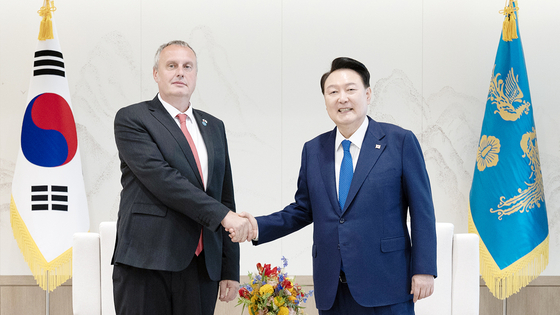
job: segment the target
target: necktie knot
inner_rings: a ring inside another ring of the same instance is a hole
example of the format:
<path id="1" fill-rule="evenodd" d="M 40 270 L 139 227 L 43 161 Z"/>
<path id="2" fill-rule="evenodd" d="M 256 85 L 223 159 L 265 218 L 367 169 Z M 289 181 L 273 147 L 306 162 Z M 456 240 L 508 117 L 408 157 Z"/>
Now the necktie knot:
<path id="1" fill-rule="evenodd" d="M 179 119 L 180 123 L 186 123 L 186 121 L 187 115 L 183 113 L 178 114 L 177 116 Z"/>
<path id="2" fill-rule="evenodd" d="M 351 141 L 347 140 L 343 140 L 342 143 L 343 149 L 345 152 L 349 152 L 350 144 L 351 146 Z"/>

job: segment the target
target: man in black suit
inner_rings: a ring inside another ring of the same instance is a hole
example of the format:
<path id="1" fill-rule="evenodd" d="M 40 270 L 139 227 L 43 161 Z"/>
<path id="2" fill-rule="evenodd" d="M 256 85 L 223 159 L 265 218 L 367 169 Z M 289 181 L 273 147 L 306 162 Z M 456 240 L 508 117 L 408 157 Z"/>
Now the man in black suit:
<path id="1" fill-rule="evenodd" d="M 253 238 L 250 222 L 235 213 L 233 184 L 224 125 L 222 121 L 207 113 L 193 108 L 190 99 L 196 85 L 197 75 L 197 55 L 186 42 L 172 41 L 161 46 L 156 53 L 153 76 L 158 85 L 159 93 L 154 99 L 129 106 L 118 111 L 115 120 L 115 137 L 121 163 L 122 189 L 117 225 L 117 237 L 113 259 L 114 269 L 113 276 L 115 307 L 118 314 L 190 314 L 213 315 L 218 292 L 222 301 L 234 300 L 239 287 L 239 247 L 221 227 L 236 230 L 235 241 Z"/>

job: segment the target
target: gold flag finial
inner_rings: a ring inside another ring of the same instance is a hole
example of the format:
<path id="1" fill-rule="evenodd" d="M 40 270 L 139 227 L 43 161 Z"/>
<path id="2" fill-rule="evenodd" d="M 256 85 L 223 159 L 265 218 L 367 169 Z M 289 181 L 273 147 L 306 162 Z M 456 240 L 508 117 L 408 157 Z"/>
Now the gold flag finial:
<path id="1" fill-rule="evenodd" d="M 503 24 L 502 39 L 505 41 L 511 41 L 518 38 L 517 34 L 516 17 L 515 11 L 518 11 L 517 2 L 514 0 L 509 0 L 509 5 L 506 5 L 504 9 L 500 11 L 500 14 L 503 14 L 505 17 Z M 515 6 L 513 5 L 514 1 L 516 4 Z"/>
<path id="2" fill-rule="evenodd" d="M 53 33 L 52 20 L 52 12 L 56 11 L 56 7 L 54 7 L 54 1 L 45 0 L 43 5 L 37 13 L 43 18 L 41 22 L 39 35 L 37 39 L 42 40 L 53 39 L 54 37 Z"/>

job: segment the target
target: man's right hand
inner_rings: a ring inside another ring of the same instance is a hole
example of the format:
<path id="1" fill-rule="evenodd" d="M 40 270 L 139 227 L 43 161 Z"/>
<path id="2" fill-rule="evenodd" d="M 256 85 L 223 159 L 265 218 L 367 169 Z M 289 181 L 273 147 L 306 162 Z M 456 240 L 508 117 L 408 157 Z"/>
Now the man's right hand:
<path id="1" fill-rule="evenodd" d="M 254 216 L 249 213 L 245 212 L 241 212 L 239 215 L 242 217 L 247 218 L 251 224 L 252 228 L 252 238 L 249 240 L 248 238 L 248 242 L 249 241 L 254 239 L 258 237 L 258 223 Z"/>
<path id="2" fill-rule="evenodd" d="M 226 231 L 230 233 L 230 237 L 233 242 L 242 242 L 253 239 L 252 225 L 248 219 L 239 215 L 235 212 L 229 211 L 225 218 L 220 222 L 224 227 Z"/>

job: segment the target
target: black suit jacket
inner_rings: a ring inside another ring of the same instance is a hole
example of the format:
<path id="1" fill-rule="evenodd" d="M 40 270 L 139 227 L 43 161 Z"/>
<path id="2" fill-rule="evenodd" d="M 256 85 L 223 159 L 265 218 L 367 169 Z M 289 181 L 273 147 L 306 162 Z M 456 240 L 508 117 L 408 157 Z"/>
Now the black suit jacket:
<path id="1" fill-rule="evenodd" d="M 185 269 L 193 258 L 202 227 L 207 270 L 211 280 L 239 280 L 239 246 L 231 241 L 219 223 L 230 210 L 235 211 L 233 184 L 224 125 L 222 121 L 202 111 L 193 110 L 194 118 L 200 130 L 208 152 L 208 175 L 206 192 L 201 180 L 193 154 L 183 133 L 156 96 L 153 100 L 132 105 L 119 110 L 115 119 L 115 138 L 121 162 L 122 188 L 117 224 L 117 236 L 113 262 L 146 269 L 170 271 L 179 271 Z"/>

